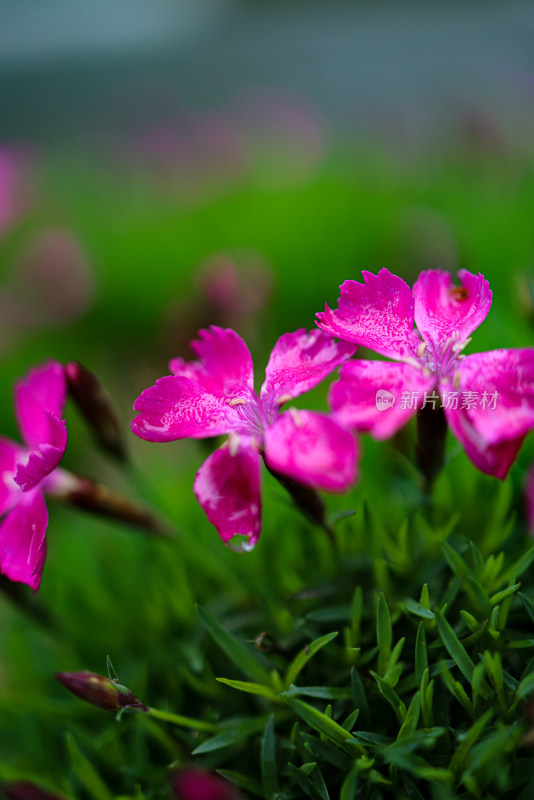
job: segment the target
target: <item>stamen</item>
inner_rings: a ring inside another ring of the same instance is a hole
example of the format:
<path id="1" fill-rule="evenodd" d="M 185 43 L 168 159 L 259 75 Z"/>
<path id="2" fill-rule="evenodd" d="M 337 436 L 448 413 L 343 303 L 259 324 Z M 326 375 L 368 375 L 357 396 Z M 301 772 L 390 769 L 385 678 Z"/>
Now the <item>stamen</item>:
<path id="1" fill-rule="evenodd" d="M 426 342 L 421 342 L 418 346 L 417 350 L 417 354 L 418 358 L 421 358 L 428 346 Z"/>
<path id="2" fill-rule="evenodd" d="M 459 370 L 456 370 L 454 374 L 453 381 L 453 386 L 456 391 L 458 389 L 460 385 L 461 375 Z"/>
<path id="3" fill-rule="evenodd" d="M 454 352 L 459 352 L 465 348 L 471 341 L 473 337 L 468 338 L 462 342 L 457 342 L 452 348 Z"/>
<path id="4" fill-rule="evenodd" d="M 292 395 L 288 393 L 284 395 L 278 399 L 278 404 L 281 405 L 287 402 L 292 399 Z"/>
<path id="5" fill-rule="evenodd" d="M 292 417 L 295 425 L 297 427 L 302 427 L 303 422 L 298 410 L 299 409 L 297 409 L 293 407 L 288 409 L 288 410 Z"/>
<path id="6" fill-rule="evenodd" d="M 229 406 L 235 407 L 233 406 L 245 405 L 248 401 L 242 398 L 233 398 L 228 401 Z"/>

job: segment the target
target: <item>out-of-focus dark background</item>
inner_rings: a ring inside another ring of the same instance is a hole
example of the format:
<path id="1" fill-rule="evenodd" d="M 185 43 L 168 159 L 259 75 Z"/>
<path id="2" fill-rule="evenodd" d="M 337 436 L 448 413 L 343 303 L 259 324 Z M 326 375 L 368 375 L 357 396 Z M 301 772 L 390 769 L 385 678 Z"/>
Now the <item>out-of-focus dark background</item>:
<path id="1" fill-rule="evenodd" d="M 386 266 L 411 284 L 424 267 L 484 272 L 494 291 L 493 310 L 470 344 L 470 351 L 532 344 L 534 317 L 534 5 L 527 1 L 388 2 L 187 0 L 20 0 L 0 3 L 0 434 L 18 438 L 12 403 L 13 381 L 47 358 L 78 359 L 100 375 L 118 407 L 126 432 L 137 394 L 167 371 L 169 357 L 188 354 L 188 341 L 210 322 L 235 328 L 251 345 L 258 383 L 276 337 L 299 327 L 313 328 L 314 313 L 336 300 L 341 281 Z M 291 625 L 280 600 L 308 585 L 300 549 L 312 538 L 267 476 L 262 540 L 247 558 L 226 550 L 194 500 L 190 486 L 212 443 L 182 442 L 158 446 L 127 437 L 129 450 L 144 477 L 133 480 L 99 453 L 71 403 L 66 409 L 69 443 L 63 465 L 162 508 L 182 532 L 172 553 L 118 525 L 49 503 L 48 557 L 35 607 L 51 615 L 57 625 L 44 632 L 5 600 L 0 605 L 0 645 L 6 656 L 0 668 L 0 708 L 10 723 L 0 729 L 0 777 L 40 775 L 57 787 L 65 775 L 64 730 L 71 730 L 120 794 L 135 794 L 136 779 L 148 785 L 165 759 L 145 767 L 142 733 L 136 750 L 122 740 L 126 726 L 104 730 L 95 710 L 71 704 L 54 684 L 53 671 L 86 668 L 102 671 L 109 652 L 122 679 L 149 703 L 197 714 L 184 674 L 196 688 L 205 663 L 193 603 L 209 603 L 216 614 L 232 607 L 238 616 L 263 591 L 268 608 L 281 604 L 277 623 L 283 636 Z M 443 483 L 448 505 L 462 509 L 461 532 L 471 538 L 494 497 L 517 498 L 533 449 L 528 443 L 504 488 L 477 473 L 451 437 Z M 389 445 L 364 440 L 361 483 L 351 495 L 327 501 L 341 512 L 367 499 L 404 519 L 407 502 L 419 502 L 406 457 L 401 465 Z M 325 409 L 325 387 L 298 402 Z"/>

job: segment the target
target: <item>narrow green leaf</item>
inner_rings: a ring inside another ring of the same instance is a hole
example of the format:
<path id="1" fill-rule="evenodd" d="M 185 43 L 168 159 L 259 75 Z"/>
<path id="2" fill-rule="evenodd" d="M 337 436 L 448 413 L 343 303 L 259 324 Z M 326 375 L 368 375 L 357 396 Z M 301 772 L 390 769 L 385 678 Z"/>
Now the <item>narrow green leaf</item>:
<path id="1" fill-rule="evenodd" d="M 90 796 L 97 800 L 113 800 L 113 794 L 104 783 L 100 777 L 92 764 L 81 750 L 70 732 L 66 738 L 68 747 L 74 771 L 82 784 Z"/>
<path id="2" fill-rule="evenodd" d="M 521 592 L 518 592 L 518 595 L 522 602 L 524 607 L 532 622 L 534 622 L 534 605 L 533 601 Z"/>
<path id="3" fill-rule="evenodd" d="M 461 672 L 471 685 L 473 677 L 473 672 L 475 667 L 473 662 L 445 617 L 442 611 L 436 610 L 436 621 L 439 635 L 448 652 Z M 489 694 L 489 687 L 484 682 L 479 689 L 482 697 L 487 698 Z"/>
<path id="4" fill-rule="evenodd" d="M 305 733 L 300 733 L 302 738 L 316 755 L 320 756 L 322 760 L 332 764 L 345 773 L 349 771 L 353 762 L 353 757 L 348 756 L 345 752 L 341 750 L 329 740 L 325 739 L 320 739 L 313 735 Z"/>
<path id="5" fill-rule="evenodd" d="M 426 608 L 423 604 L 411 598 L 408 598 L 402 602 L 402 607 L 411 613 L 419 617 L 430 620 L 434 620 L 434 613 L 430 610 Z"/>
<path id="6" fill-rule="evenodd" d="M 266 800 L 274 800 L 275 795 L 279 792 L 278 772 L 276 758 L 276 746 L 274 726 L 274 715 L 271 715 L 265 728 L 262 744 L 261 761 L 261 769 L 263 788 Z"/>
<path id="7" fill-rule="evenodd" d="M 217 769 L 216 772 L 224 778 L 235 785 L 256 796 L 264 799 L 264 792 L 261 783 L 250 777 L 237 772 L 233 770 L 221 769 Z"/>
<path id="8" fill-rule="evenodd" d="M 275 703 L 278 699 L 278 695 L 270 688 L 261 684 L 244 681 L 232 680 L 224 678 L 215 678 L 218 682 L 229 686 L 243 692 L 263 696 Z"/>
<path id="9" fill-rule="evenodd" d="M 298 676 L 309 660 L 323 647 L 337 637 L 338 632 L 332 632 L 321 637 L 315 640 L 298 653 L 289 666 L 287 670 L 284 682 L 287 687 L 295 683 Z"/>
<path id="10" fill-rule="evenodd" d="M 217 619 L 203 608 L 198 605 L 197 610 L 204 626 L 216 643 L 226 654 L 231 661 L 246 675 L 252 678 L 259 683 L 270 685 L 270 677 L 268 671 L 262 667 L 254 651 L 238 639 L 225 628 L 221 624 Z"/>
<path id="11" fill-rule="evenodd" d="M 390 612 L 383 592 L 380 592 L 378 599 L 377 610 L 377 635 L 378 657 L 378 671 L 381 676 L 385 675 L 391 653 L 392 635 L 392 629 Z"/>
<path id="12" fill-rule="evenodd" d="M 364 687 L 360 676 L 356 667 L 353 667 L 351 671 L 352 688 L 355 706 L 360 710 L 360 719 L 362 726 L 368 728 L 371 724 L 371 720 L 368 703 Z"/>
<path id="13" fill-rule="evenodd" d="M 346 719 L 341 726 L 350 732 L 354 727 L 359 717 L 360 713 L 360 709 L 355 709 Z"/>
<path id="14" fill-rule="evenodd" d="M 346 751 L 353 754 L 357 751 L 361 753 L 366 751 L 356 741 L 344 728 L 329 717 L 308 704 L 296 698 L 286 698 L 286 702 L 295 713 L 309 725 L 320 733 L 324 734 L 328 738 Z"/>
<path id="15" fill-rule="evenodd" d="M 476 618 L 471 614 L 465 610 L 461 610 L 460 615 L 462 619 L 468 628 L 471 632 L 475 632 L 480 629 L 480 624 Z"/>
<path id="16" fill-rule="evenodd" d="M 363 591 L 361 586 L 359 585 L 355 590 L 353 595 L 351 607 L 351 642 L 353 647 L 357 646 L 359 642 L 360 636 L 361 622 L 363 614 Z"/>
<path id="17" fill-rule="evenodd" d="M 534 672 L 531 672 L 526 676 L 522 679 L 516 691 L 516 695 L 519 700 L 522 700 L 529 696 L 534 690 Z"/>
<path id="18" fill-rule="evenodd" d="M 380 692 L 396 713 L 399 723 L 402 723 L 405 717 L 406 711 L 405 704 L 400 699 L 395 691 L 381 676 L 374 672 L 370 671 L 371 676 L 376 680 Z"/>
<path id="19" fill-rule="evenodd" d="M 354 800 L 358 786 L 358 778 L 359 774 L 357 766 L 354 766 L 343 781 L 340 793 L 340 800 Z"/>
<path id="20" fill-rule="evenodd" d="M 442 541 L 441 544 L 442 553 L 449 566 L 454 573 L 462 578 L 467 577 L 472 574 L 471 570 L 460 554 L 452 547 L 446 541 Z"/>
<path id="21" fill-rule="evenodd" d="M 299 769 L 293 763 L 287 763 L 288 771 L 297 782 L 300 787 L 311 800 L 318 800 L 318 793 L 308 775 L 315 768 L 316 764 L 314 763 L 303 764 Z"/>
<path id="22" fill-rule="evenodd" d="M 212 737 L 206 740 L 192 751 L 192 755 L 197 755 L 218 750 L 245 740 L 251 735 L 262 729 L 265 725 L 266 721 L 265 716 L 260 717 L 244 718 L 237 720 L 232 720 L 224 730 Z"/>
<path id="23" fill-rule="evenodd" d="M 522 583 L 516 583 L 511 586 L 509 586 L 505 589 L 495 594 L 490 597 L 490 602 L 492 605 L 496 605 L 500 603 L 507 597 L 514 594 L 520 587 Z"/>
<path id="24" fill-rule="evenodd" d="M 288 690 L 283 693 L 285 697 L 294 696 L 303 696 L 312 697 L 320 699 L 333 700 L 344 700 L 351 699 L 353 694 L 349 688 L 337 687 L 326 687 L 318 686 L 302 687 L 291 684 Z"/>
<path id="25" fill-rule="evenodd" d="M 534 546 L 532 546 L 513 564 L 507 569 L 503 577 L 503 582 L 512 579 L 516 579 L 526 572 L 534 561 Z"/>
<path id="26" fill-rule="evenodd" d="M 418 690 L 414 695 L 407 710 L 406 715 L 398 733 L 397 740 L 398 741 L 412 735 L 417 728 L 421 709 L 421 694 Z"/>
<path id="27" fill-rule="evenodd" d="M 458 775 L 462 770 L 469 752 L 490 720 L 493 714 L 492 709 L 489 709 L 480 717 L 462 737 L 453 754 L 449 764 L 449 768 L 454 774 Z"/>
<path id="28" fill-rule="evenodd" d="M 415 651 L 415 671 L 416 685 L 420 686 L 423 674 L 428 668 L 428 660 L 426 644 L 426 638 L 424 625 L 421 621 L 419 625 L 416 638 Z"/>
<path id="29" fill-rule="evenodd" d="M 428 584 L 426 582 L 421 589 L 420 602 L 427 610 L 431 610 L 431 606 L 430 599 Z"/>

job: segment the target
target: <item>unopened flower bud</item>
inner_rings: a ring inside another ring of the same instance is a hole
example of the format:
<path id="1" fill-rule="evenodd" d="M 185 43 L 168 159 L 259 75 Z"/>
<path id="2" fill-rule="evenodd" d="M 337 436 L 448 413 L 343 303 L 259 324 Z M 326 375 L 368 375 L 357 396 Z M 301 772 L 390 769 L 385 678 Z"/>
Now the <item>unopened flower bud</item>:
<path id="1" fill-rule="evenodd" d="M 16 781 L 18 782 L 2 783 L 1 790 L 5 795 L 8 800 L 64 800 L 61 796 L 51 792 L 27 781 Z"/>
<path id="2" fill-rule="evenodd" d="M 242 797 L 237 788 L 218 775 L 196 767 L 192 768 L 187 767 L 179 771 L 172 780 L 172 788 L 177 800 L 238 800 Z"/>
<path id="3" fill-rule="evenodd" d="M 57 679 L 72 693 L 81 699 L 104 710 L 117 712 L 123 709 L 130 709 L 140 711 L 148 711 L 147 707 L 126 687 L 111 679 L 87 670 L 72 673 L 64 672 L 56 673 Z"/>
<path id="4" fill-rule="evenodd" d="M 70 394 L 89 423 L 92 427 L 96 439 L 103 448 L 116 457 L 124 459 L 126 455 L 119 416 L 107 392 L 96 375 L 78 362 L 74 361 L 64 367 Z"/>

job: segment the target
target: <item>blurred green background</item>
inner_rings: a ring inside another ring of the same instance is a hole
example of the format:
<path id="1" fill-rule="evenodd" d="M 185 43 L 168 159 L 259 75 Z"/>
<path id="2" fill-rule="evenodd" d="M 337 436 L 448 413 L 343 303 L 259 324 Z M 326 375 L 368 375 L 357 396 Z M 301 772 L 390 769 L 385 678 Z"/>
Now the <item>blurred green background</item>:
<path id="1" fill-rule="evenodd" d="M 176 542 L 157 542 L 121 526 L 49 502 L 48 557 L 39 594 L 23 593 L 28 610 L 0 597 L 0 778 L 29 777 L 68 793 L 71 772 L 64 735 L 70 730 L 117 793 L 133 794 L 139 781 L 148 795 L 160 791 L 168 762 L 186 757 L 192 745 L 148 724 L 105 725 L 100 712 L 71 699 L 54 681 L 54 671 L 87 668 L 102 673 L 109 653 L 122 680 L 145 702 L 196 716 L 238 711 L 235 698 L 212 684 L 194 604 L 200 601 L 238 630 L 298 639 L 307 633 L 295 594 L 338 579 L 321 533 L 303 522 L 271 478 L 265 477 L 263 537 L 253 555 L 226 551 L 190 491 L 195 473 L 212 443 L 181 442 L 160 446 L 139 441 L 127 433 L 134 398 L 166 370 L 169 357 L 188 354 L 187 344 L 200 327 L 213 323 L 232 326 L 246 338 L 254 357 L 258 386 L 274 340 L 286 331 L 312 326 L 315 312 L 336 301 L 339 283 L 385 266 L 412 283 L 422 268 L 467 269 L 485 274 L 494 292 L 493 309 L 467 352 L 533 343 L 534 199 L 532 5 L 524 3 L 401 4 L 225 3 L 99 3 L 91 10 L 58 1 L 40 5 L 23 1 L 0 9 L 0 405 L 2 433 L 17 439 L 12 403 L 13 381 L 49 356 L 63 362 L 76 358 L 100 376 L 120 411 L 134 467 L 129 472 L 100 454 L 72 404 L 66 409 L 69 443 L 64 464 L 158 508 L 180 530 Z M 459 510 L 461 532 L 475 539 L 501 504 L 516 507 L 524 536 L 521 489 L 534 450 L 526 444 L 505 488 L 477 473 L 451 438 L 437 516 Z M 330 511 L 361 510 L 364 498 L 393 526 L 422 501 L 413 479 L 411 430 L 400 444 L 363 442 L 362 481 L 348 496 L 328 499 Z M 340 588 L 352 588 L 350 568 L 368 558 L 362 514 L 338 525 L 350 558 Z M 326 386 L 298 401 L 301 405 L 325 408 Z M 31 615 L 45 613 L 46 625 Z"/>

